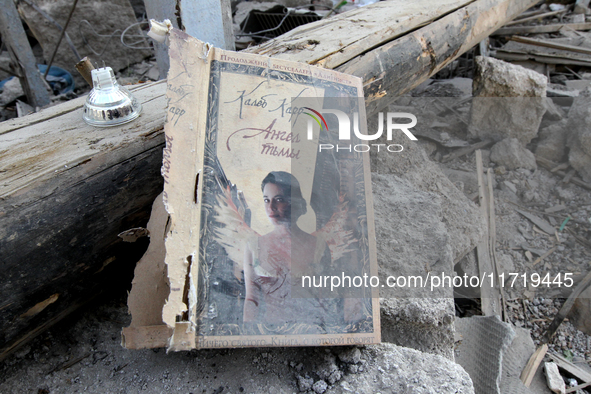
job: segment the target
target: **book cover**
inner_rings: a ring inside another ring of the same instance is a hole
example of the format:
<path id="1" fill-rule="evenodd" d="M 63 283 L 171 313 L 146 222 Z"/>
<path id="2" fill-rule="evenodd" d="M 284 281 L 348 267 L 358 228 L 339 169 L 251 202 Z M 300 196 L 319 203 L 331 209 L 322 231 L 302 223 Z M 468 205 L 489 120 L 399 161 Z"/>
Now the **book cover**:
<path id="1" fill-rule="evenodd" d="M 163 321 L 174 330 L 168 347 L 173 350 L 200 348 L 371 344 L 380 342 L 379 306 L 377 290 L 367 283 L 367 278 L 377 275 L 369 158 L 356 142 L 359 134 L 366 133 L 362 83 L 359 78 L 299 63 L 221 50 L 173 29 L 169 38 L 170 68 L 167 87 L 168 113 L 162 172 L 165 181 L 163 201 L 169 215 L 165 244 L 170 293 L 163 310 Z"/>

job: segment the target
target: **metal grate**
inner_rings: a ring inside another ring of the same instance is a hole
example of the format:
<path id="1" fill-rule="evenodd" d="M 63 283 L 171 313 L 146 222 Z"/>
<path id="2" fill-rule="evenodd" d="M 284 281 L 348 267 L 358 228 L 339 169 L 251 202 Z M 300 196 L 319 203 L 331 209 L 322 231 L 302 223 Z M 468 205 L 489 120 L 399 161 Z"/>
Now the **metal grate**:
<path id="1" fill-rule="evenodd" d="M 253 38 L 257 41 L 264 41 L 281 35 L 299 26 L 313 22 L 323 18 L 314 12 L 301 13 L 294 10 L 289 10 L 283 6 L 273 7 L 273 8 L 266 12 L 253 10 L 243 24 L 240 36 L 249 36 Z"/>

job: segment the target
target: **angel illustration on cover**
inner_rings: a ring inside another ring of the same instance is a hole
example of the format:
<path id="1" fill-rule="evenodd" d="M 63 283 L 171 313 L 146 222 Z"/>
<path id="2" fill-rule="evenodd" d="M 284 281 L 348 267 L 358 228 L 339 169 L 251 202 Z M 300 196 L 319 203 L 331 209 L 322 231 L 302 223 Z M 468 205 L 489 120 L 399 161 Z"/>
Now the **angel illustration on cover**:
<path id="1" fill-rule="evenodd" d="M 271 171 L 262 179 L 260 201 L 264 206 L 265 215 L 274 227 L 268 234 L 260 235 L 245 222 L 244 215 L 233 201 L 230 186 L 227 187 L 216 208 L 216 221 L 221 224 L 217 231 L 217 240 L 225 249 L 234 264 L 234 276 L 244 284 L 244 301 L 242 313 L 243 324 L 262 324 L 268 327 L 279 327 L 299 324 L 317 328 L 318 334 L 330 326 L 353 326 L 369 316 L 360 298 L 327 297 L 327 288 L 303 288 L 301 279 L 304 275 L 318 277 L 329 272 L 333 272 L 338 261 L 354 250 L 356 241 L 353 231 L 347 228 L 348 212 L 347 196 L 341 195 L 330 218 L 323 227 L 310 234 L 300 228 L 297 223 L 299 218 L 307 212 L 309 206 L 303 196 L 298 179 L 286 171 Z"/>

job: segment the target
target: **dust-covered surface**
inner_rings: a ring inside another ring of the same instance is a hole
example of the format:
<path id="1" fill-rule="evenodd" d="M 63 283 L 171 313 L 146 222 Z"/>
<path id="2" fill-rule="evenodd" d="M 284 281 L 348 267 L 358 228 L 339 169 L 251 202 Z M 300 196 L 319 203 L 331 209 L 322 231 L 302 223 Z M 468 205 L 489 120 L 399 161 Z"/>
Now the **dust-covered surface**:
<path id="1" fill-rule="evenodd" d="M 130 323 L 124 296 L 119 296 L 87 307 L 45 333 L 7 359 L 0 367 L 0 393 L 134 393 L 138 392 L 155 393 L 171 392 L 194 393 L 293 393 L 298 392 L 321 393 L 374 393 L 378 392 L 449 393 L 473 393 L 471 380 L 463 369 L 448 359 L 389 344 L 364 347 L 225 349 L 166 353 L 163 349 L 129 351 L 120 346 L 120 328 Z"/>

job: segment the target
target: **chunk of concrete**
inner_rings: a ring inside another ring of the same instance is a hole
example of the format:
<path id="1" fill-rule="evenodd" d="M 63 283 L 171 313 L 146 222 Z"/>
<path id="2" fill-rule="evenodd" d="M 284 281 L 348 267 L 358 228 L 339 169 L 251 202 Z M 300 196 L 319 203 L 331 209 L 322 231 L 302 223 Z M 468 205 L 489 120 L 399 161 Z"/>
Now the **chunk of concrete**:
<path id="1" fill-rule="evenodd" d="M 537 166 L 534 154 L 522 146 L 520 142 L 515 138 L 507 138 L 497 143 L 492 147 L 491 152 L 490 160 L 500 166 L 503 166 L 511 171 L 520 168 L 533 170 L 537 169 Z"/>
<path id="2" fill-rule="evenodd" d="M 16 99 L 25 95 L 24 91 L 20 82 L 18 78 L 13 78 L 5 83 L 0 94 L 0 106 L 3 106 L 16 100 Z"/>
<path id="3" fill-rule="evenodd" d="M 558 394 L 564 394 L 566 390 L 566 386 L 564 381 L 559 371 L 556 363 L 552 362 L 544 362 L 544 369 L 546 376 L 547 384 L 551 391 Z"/>
<path id="4" fill-rule="evenodd" d="M 471 201 L 445 176 L 440 168 L 434 162 L 430 161 L 422 147 L 415 141 L 411 141 L 402 133 L 393 133 L 392 139 L 388 141 L 384 136 L 373 142 L 377 144 L 401 144 L 404 148 L 403 152 L 395 153 L 382 150 L 378 152 L 374 150 L 370 152 L 371 168 L 373 172 L 384 175 L 388 174 L 395 175 L 401 180 L 408 181 L 416 191 L 426 192 L 440 197 L 441 214 L 436 216 L 431 220 L 442 222 L 447 232 L 454 262 L 457 262 L 469 252 L 474 249 L 485 233 L 485 222 L 477 206 Z M 368 122 L 368 130 L 377 130 L 377 117 L 369 117 Z M 399 107 L 390 107 L 389 112 L 405 112 Z M 417 111 L 409 107 L 406 112 Z"/>
<path id="5" fill-rule="evenodd" d="M 400 299 L 390 298 L 382 298 L 380 301 L 382 341 L 415 349 L 427 353 L 441 355 L 453 361 L 453 350 L 455 327 L 454 329 L 455 312 L 453 298 L 404 298 Z"/>
<path id="6" fill-rule="evenodd" d="M 551 97 L 546 97 L 544 102 L 546 109 L 546 111 L 544 115 L 544 119 L 547 119 L 553 121 L 557 121 L 561 120 L 566 117 L 566 113 L 564 111 L 560 106 L 556 105 Z"/>
<path id="7" fill-rule="evenodd" d="M 363 394 L 386 393 L 417 393 L 422 394 L 439 392 L 444 393 L 473 393 L 474 389 L 470 377 L 462 367 L 452 361 L 440 356 L 427 354 L 414 350 L 385 343 L 380 345 L 369 346 L 362 351 L 363 357 L 367 361 L 363 366 L 363 373 L 346 375 L 339 384 L 335 386 L 331 393 L 353 393 Z"/>
<path id="8" fill-rule="evenodd" d="M 77 4 L 67 29 L 68 34 L 81 57 L 87 56 L 94 62 L 104 63 L 115 71 L 121 70 L 150 56 L 152 53 L 138 26 L 131 27 L 126 33 L 125 43 L 135 43 L 133 47 L 142 47 L 147 49 L 135 49 L 129 48 L 122 44 L 120 37 L 122 31 L 133 24 L 137 23 L 134 11 L 128 0 L 106 0 L 98 2 L 90 0 L 80 0 Z M 42 16 L 39 12 L 25 2 L 18 2 L 18 11 L 43 49 L 43 55 L 46 61 L 50 59 L 56 47 L 57 39 L 62 31 Z M 79 61 L 63 38 L 52 64 L 60 67 L 71 73 L 77 85 L 81 86 L 87 84 L 74 67 Z M 63 27 L 72 7 L 72 0 L 34 0 L 34 3 Z"/>
<path id="9" fill-rule="evenodd" d="M 382 340 L 426 352 L 443 355 L 453 360 L 453 324 L 454 318 L 453 287 L 439 286 L 431 289 L 427 274 L 430 270 L 435 275 L 453 275 L 453 260 L 449 234 L 443 222 L 442 198 L 436 194 L 419 191 L 408 181 L 393 175 L 372 174 L 372 184 L 374 203 L 377 249 L 380 283 L 385 284 L 380 290 Z"/>
<path id="10" fill-rule="evenodd" d="M 569 130 L 567 144 L 570 149 L 569 156 L 569 162 L 573 168 L 575 168 L 583 180 L 587 182 L 591 182 L 591 130 L 589 127 L 591 120 L 591 90 L 583 91 L 581 96 L 575 99 L 568 115 L 567 129 Z"/>
<path id="11" fill-rule="evenodd" d="M 534 154 L 557 163 L 561 163 L 566 153 L 566 146 L 568 133 L 567 120 L 565 118 L 559 122 L 557 122 L 540 130 L 539 135 L 539 141 Z"/>
<path id="12" fill-rule="evenodd" d="M 590 0 L 576 0 L 573 12 L 575 14 L 583 14 L 583 15 L 589 12 L 589 8 Z"/>
<path id="13" fill-rule="evenodd" d="M 546 102 L 545 104 L 547 78 L 534 71 L 496 59 L 485 57 L 477 57 L 475 75 L 473 83 L 473 98 L 469 131 L 471 135 L 483 138 L 491 138 L 498 141 L 507 138 L 516 138 L 524 144 L 528 143 L 536 136 L 543 116 L 546 111 Z"/>
<path id="14" fill-rule="evenodd" d="M 569 162 L 572 167 L 576 169 L 581 178 L 586 182 L 591 183 L 591 155 L 587 154 L 579 145 L 573 145 L 570 145 L 569 158 Z"/>

